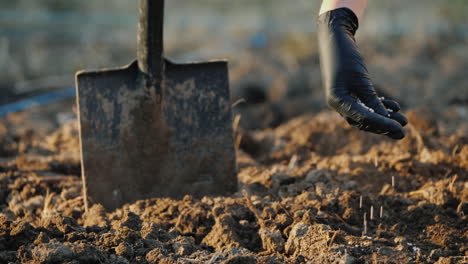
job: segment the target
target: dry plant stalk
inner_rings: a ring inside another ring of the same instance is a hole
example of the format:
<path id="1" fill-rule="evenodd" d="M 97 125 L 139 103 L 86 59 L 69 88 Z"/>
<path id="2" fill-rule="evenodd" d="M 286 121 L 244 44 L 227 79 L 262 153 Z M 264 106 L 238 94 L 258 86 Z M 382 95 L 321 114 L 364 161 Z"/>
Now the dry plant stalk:
<path id="1" fill-rule="evenodd" d="M 336 230 L 331 238 L 329 245 L 328 244 L 327 249 L 326 251 L 329 252 L 334 243 L 334 241 L 338 233 L 338 230 Z"/>
<path id="2" fill-rule="evenodd" d="M 41 215 L 41 219 L 45 219 L 45 218 L 50 216 L 52 211 L 51 202 L 52 204 L 52 199 L 53 199 L 55 195 L 54 193 L 50 193 L 50 191 L 51 190 L 47 189 L 46 196 L 44 200 L 44 205 L 43 210 Z"/>
<path id="3" fill-rule="evenodd" d="M 177 229 L 180 225 L 182 221 L 182 217 L 188 212 L 190 208 L 186 208 L 182 210 L 179 215 L 176 221 L 176 223 L 174 227 L 174 229 L 176 229 L 177 231 Z"/>
<path id="4" fill-rule="evenodd" d="M 231 106 L 233 108 L 242 103 L 246 103 L 247 101 L 246 102 L 245 98 L 240 98 L 240 99 L 233 103 Z"/>
<path id="5" fill-rule="evenodd" d="M 297 162 L 298 158 L 298 156 L 297 155 L 293 155 L 290 160 L 288 167 L 288 170 L 291 171 L 295 169 L 296 167 Z"/>
<path id="6" fill-rule="evenodd" d="M 210 260 L 208 264 L 212 264 L 216 263 L 221 255 L 220 253 L 215 253 L 211 259 Z"/>
<path id="7" fill-rule="evenodd" d="M 363 236 L 367 234 L 367 213 L 364 213 L 363 222 L 364 229 L 363 230 L 363 234 L 362 234 Z"/>
<path id="8" fill-rule="evenodd" d="M 463 217 L 464 216 L 463 207 L 464 202 L 462 200 L 457 207 L 456 211 L 458 215 Z"/>
<path id="9" fill-rule="evenodd" d="M 238 134 L 235 139 L 235 150 L 239 150 L 243 138 L 241 134 Z"/>
<path id="10" fill-rule="evenodd" d="M 83 162 L 81 166 L 82 173 L 81 177 L 82 181 L 82 191 L 83 201 L 84 209 L 85 213 L 88 213 L 89 209 L 89 202 L 88 200 L 89 198 L 87 194 L 88 194 L 87 187 L 87 181 L 84 173 L 82 172 L 84 171 L 83 166 Z M 81 159 L 82 160 L 83 160 L 82 156 Z"/>
<path id="11" fill-rule="evenodd" d="M 455 186 L 455 182 L 456 182 L 458 178 L 458 174 L 455 174 L 452 178 L 452 179 L 449 185 L 449 188 L 448 188 L 450 192 L 455 193 L 456 191 Z"/>
<path id="12" fill-rule="evenodd" d="M 237 131 L 239 127 L 240 121 L 242 116 L 239 114 L 237 114 L 234 119 L 233 122 L 233 131 L 236 132 L 237 132 Z"/>
<path id="13" fill-rule="evenodd" d="M 201 263 L 202 261 L 194 259 L 184 258 L 179 258 L 179 260 L 180 260 L 192 263 Z"/>
<path id="14" fill-rule="evenodd" d="M 238 130 L 240 122 L 242 116 L 239 114 L 237 114 L 234 119 L 233 122 L 233 129 L 235 136 L 235 150 L 238 150 L 242 141 L 242 136 L 239 132 L 238 134 Z"/>
<path id="15" fill-rule="evenodd" d="M 456 154 L 459 149 L 460 145 L 458 144 L 453 148 L 452 152 L 452 156 Z"/>
<path id="16" fill-rule="evenodd" d="M 248 208 L 253 212 L 257 219 L 259 223 L 261 228 L 266 228 L 266 226 L 263 220 L 260 215 L 259 211 L 257 209 L 254 205 L 250 197 L 250 195 L 246 189 L 244 189 L 243 192 L 244 197 L 246 201 Z"/>
<path id="17" fill-rule="evenodd" d="M 329 254 L 339 230 L 336 230 L 333 234 L 328 245 L 327 246 L 322 248 L 322 252 L 318 257 L 317 263 L 318 262 L 325 264 L 330 264 L 332 263 L 329 257 Z"/>
<path id="18" fill-rule="evenodd" d="M 69 205 L 71 207 L 77 206 L 83 198 L 82 196 L 78 196 L 78 197 L 71 199 L 65 201 L 58 205 L 57 208 L 58 211 L 62 210 L 67 206 Z"/>

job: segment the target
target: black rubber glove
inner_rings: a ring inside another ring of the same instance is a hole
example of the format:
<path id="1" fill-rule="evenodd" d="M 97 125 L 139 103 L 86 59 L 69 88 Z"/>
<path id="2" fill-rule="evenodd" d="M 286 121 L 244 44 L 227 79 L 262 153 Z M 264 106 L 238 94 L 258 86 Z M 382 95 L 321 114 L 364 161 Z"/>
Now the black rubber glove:
<path id="1" fill-rule="evenodd" d="M 349 124 L 362 130 L 379 134 L 384 134 L 393 139 L 402 139 L 405 135 L 402 127 L 407 124 L 407 119 L 397 112 L 401 109 L 396 101 L 386 100 L 377 96 L 365 65 L 356 45 L 354 36 L 358 27 L 358 18 L 349 8 L 339 8 L 320 15 L 318 19 L 318 37 L 322 76 L 326 92 L 326 97 L 328 105 L 335 110 L 347 120 Z"/>

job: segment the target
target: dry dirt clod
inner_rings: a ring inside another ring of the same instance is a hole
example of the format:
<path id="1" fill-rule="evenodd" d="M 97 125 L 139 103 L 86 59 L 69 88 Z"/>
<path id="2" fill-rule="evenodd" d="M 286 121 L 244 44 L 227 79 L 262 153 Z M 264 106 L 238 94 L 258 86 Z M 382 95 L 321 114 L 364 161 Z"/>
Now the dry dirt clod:
<path id="1" fill-rule="evenodd" d="M 62 236 L 67 233 L 76 232 L 84 232 L 85 230 L 84 228 L 80 226 L 74 218 L 69 217 L 65 217 L 58 215 L 52 215 L 54 216 L 47 217 L 43 219 L 42 220 L 42 226 L 50 231 L 52 235 L 58 237 L 58 236 Z"/>
<path id="2" fill-rule="evenodd" d="M 234 232 L 234 228 L 233 228 L 236 224 L 235 220 L 231 216 L 227 215 L 224 215 L 217 218 L 215 224 L 212 228 L 211 232 L 206 235 L 203 240 L 202 243 L 215 248 L 219 249 L 235 247 L 240 247 L 243 243 L 241 239 L 238 234 Z"/>
<path id="3" fill-rule="evenodd" d="M 288 239 L 285 246 L 286 253 L 295 257 L 302 256 L 310 260 L 315 259 L 325 253 L 324 250 L 328 249 L 328 245 L 331 238 L 331 231 L 329 226 L 318 224 L 312 225 L 300 222 L 293 227 L 291 231 Z"/>
<path id="4" fill-rule="evenodd" d="M 42 263 L 58 263 L 73 260 L 74 254 L 72 250 L 67 246 L 61 243 L 54 242 L 52 243 L 47 243 L 36 246 L 32 249 L 32 258 L 36 261 Z"/>
<path id="5" fill-rule="evenodd" d="M 177 239 L 172 242 L 172 247 L 175 253 L 180 256 L 187 256 L 191 254 L 195 251 L 195 240 L 191 237 L 178 237 Z"/>
<path id="6" fill-rule="evenodd" d="M 105 262 L 105 261 L 109 255 L 108 253 L 101 250 L 92 245 L 88 244 L 84 241 L 81 241 L 74 243 L 71 248 L 74 253 L 74 260 L 78 261 L 80 263 L 100 263 Z"/>
<path id="7" fill-rule="evenodd" d="M 119 256 L 126 257 L 124 258 L 130 259 L 132 258 L 134 254 L 134 250 L 132 245 L 128 243 L 124 242 L 123 242 L 119 244 L 115 249 L 116 254 Z"/>
<path id="8" fill-rule="evenodd" d="M 37 234 L 37 232 L 28 222 L 22 221 L 18 221 L 20 222 L 14 223 L 13 229 L 11 230 L 9 235 L 10 235 L 12 243 L 18 246 L 22 245 L 26 245 L 31 242 L 33 241 Z"/>
<path id="9" fill-rule="evenodd" d="M 133 230 L 137 231 L 141 230 L 142 222 L 138 215 L 137 215 L 132 212 L 128 212 L 122 220 L 120 224 L 119 223 L 120 227 L 127 227 Z M 114 226 L 115 230 L 116 229 L 120 228 L 118 226 Z"/>
<path id="10" fill-rule="evenodd" d="M 109 221 L 106 217 L 106 213 L 105 209 L 102 205 L 98 204 L 94 204 L 87 212 L 85 212 L 83 216 L 84 222 L 84 226 L 87 227 L 96 226 L 100 227 L 104 227 L 108 226 L 109 222 Z"/>
<path id="11" fill-rule="evenodd" d="M 165 257 L 167 254 L 164 250 L 159 248 L 155 248 L 147 253 L 145 258 L 148 263 L 155 263 L 153 264 L 162 263 L 174 263 L 176 262 L 171 262 L 172 260 L 171 258 Z"/>
<path id="12" fill-rule="evenodd" d="M 259 233 L 262 243 L 263 249 L 269 252 L 277 252 L 281 253 L 284 252 L 285 241 L 280 231 L 276 229 L 270 230 L 264 228 L 260 228 Z"/>

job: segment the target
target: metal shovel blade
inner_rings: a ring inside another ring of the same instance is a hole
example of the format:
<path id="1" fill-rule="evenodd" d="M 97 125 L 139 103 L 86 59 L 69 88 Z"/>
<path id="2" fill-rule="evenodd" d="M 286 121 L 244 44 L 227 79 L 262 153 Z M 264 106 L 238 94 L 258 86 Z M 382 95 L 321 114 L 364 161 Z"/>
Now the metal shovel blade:
<path id="1" fill-rule="evenodd" d="M 129 65 L 119 69 L 90 72 L 79 72 L 76 77 L 77 85 L 82 161 L 82 173 L 84 188 L 84 196 L 109 208 L 116 208 L 126 203 L 141 199 L 164 196 L 181 197 L 187 194 L 196 196 L 225 194 L 236 190 L 237 186 L 228 79 L 227 63 L 224 61 L 188 64 L 175 64 L 163 59 L 163 22 L 164 0 L 140 0 L 140 15 L 138 37 L 137 61 Z"/>
<path id="2" fill-rule="evenodd" d="M 227 65 L 224 61 L 193 64 L 175 64 L 165 61 L 165 77 L 159 87 L 151 87 L 141 76 L 136 62 L 120 69 L 78 73 L 76 78 L 77 82 L 83 176 L 86 193 L 93 201 L 101 203 L 108 208 L 116 208 L 126 203 L 145 198 L 166 196 L 173 197 L 181 197 L 187 194 L 196 196 L 225 194 L 236 190 L 237 186 L 235 171 L 235 152 L 233 144 Z"/>

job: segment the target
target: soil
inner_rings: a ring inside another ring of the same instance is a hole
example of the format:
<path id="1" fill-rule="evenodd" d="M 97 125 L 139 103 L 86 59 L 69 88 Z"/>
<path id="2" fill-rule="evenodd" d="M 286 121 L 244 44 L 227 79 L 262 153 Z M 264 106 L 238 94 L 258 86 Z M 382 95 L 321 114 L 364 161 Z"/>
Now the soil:
<path id="1" fill-rule="evenodd" d="M 0 120 L 0 263 L 266 263 L 468 263 L 468 110 L 466 69 L 468 65 L 465 39 L 437 38 L 422 46 L 409 40 L 400 42 L 391 41 L 366 51 L 373 78 L 383 83 L 376 88 L 381 96 L 390 97 L 397 95 L 409 120 L 405 139 L 397 141 L 359 131 L 351 127 L 337 114 L 325 109 L 320 84 L 320 72 L 316 53 L 291 69 L 276 56 L 251 55 L 242 60 L 252 65 L 234 65 L 230 70 L 233 91 L 236 132 L 239 191 L 231 195 L 198 199 L 188 196 L 178 200 L 166 198 L 142 200 L 111 211 L 96 203 L 85 213 L 82 193 L 78 130 L 73 100 L 37 107 L 21 113 L 10 114 Z"/>
<path id="2" fill-rule="evenodd" d="M 466 263 L 468 251 L 468 139 L 466 118 L 458 106 L 447 107 L 442 114 L 451 118 L 439 119 L 427 109 L 411 110 L 407 112 L 410 122 L 405 139 L 399 142 L 361 132 L 348 126 L 337 113 L 328 111 L 296 117 L 274 128 L 251 130 L 241 127 L 236 128 L 236 137 L 242 139 L 238 149 L 238 160 L 240 187 L 238 192 L 229 196 L 197 199 L 187 196 L 180 200 L 165 198 L 142 200 L 109 212 L 96 203 L 85 213 L 81 189 L 77 123 L 68 102 L 7 116 L 0 125 L 0 263 L 281 263 Z"/>

